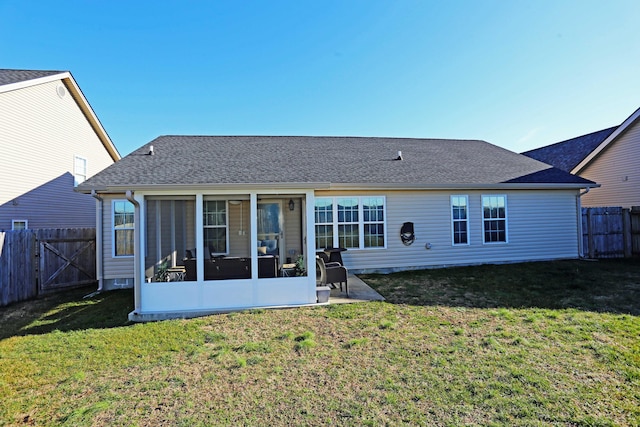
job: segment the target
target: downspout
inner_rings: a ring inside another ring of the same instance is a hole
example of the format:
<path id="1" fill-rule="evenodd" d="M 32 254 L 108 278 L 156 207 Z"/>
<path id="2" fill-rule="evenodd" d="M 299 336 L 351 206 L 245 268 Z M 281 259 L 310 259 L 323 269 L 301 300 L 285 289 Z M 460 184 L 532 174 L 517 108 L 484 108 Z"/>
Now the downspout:
<path id="1" fill-rule="evenodd" d="M 126 190 L 126 199 L 134 205 L 134 313 L 140 313 L 141 309 L 141 292 L 140 269 L 140 225 L 140 204 L 134 199 L 132 190 Z"/>
<path id="2" fill-rule="evenodd" d="M 584 258 L 583 232 L 582 216 L 581 207 L 581 197 L 589 192 L 590 188 L 591 187 L 587 187 L 584 191 L 579 193 L 576 197 L 577 214 L 578 232 L 578 249 L 580 258 Z"/>
<path id="3" fill-rule="evenodd" d="M 97 200 L 96 219 L 96 274 L 98 281 L 98 289 L 94 292 L 85 297 L 91 297 L 100 293 L 103 291 L 104 271 L 103 248 L 103 198 L 98 195 L 95 190 L 91 190 L 91 195 Z"/>

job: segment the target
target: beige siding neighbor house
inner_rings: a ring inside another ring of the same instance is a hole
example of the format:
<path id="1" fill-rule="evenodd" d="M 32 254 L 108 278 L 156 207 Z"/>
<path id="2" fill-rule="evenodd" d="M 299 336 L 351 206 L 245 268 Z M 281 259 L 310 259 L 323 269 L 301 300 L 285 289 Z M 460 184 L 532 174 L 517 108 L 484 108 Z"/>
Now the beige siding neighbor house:
<path id="1" fill-rule="evenodd" d="M 396 138 L 227 136 L 162 136 L 150 142 L 81 184 L 77 190 L 98 195 L 101 218 L 97 233 L 104 242 L 99 259 L 99 285 L 101 290 L 130 284 L 134 287 L 135 308 L 129 319 L 140 321 L 171 317 L 184 317 L 221 311 L 259 307 L 297 306 L 322 303 L 316 292 L 316 266 L 323 267 L 318 255 L 341 253 L 342 263 L 351 272 L 385 272 L 443 266 L 574 258 L 580 257 L 580 198 L 584 191 L 598 184 L 482 141 Z"/>
<path id="2" fill-rule="evenodd" d="M 96 227 L 95 199 L 89 195 L 74 191 L 76 186 L 99 171 L 119 160 L 120 156 L 71 74 L 64 71 L 45 71 L 0 69 L 0 181 L 2 189 L 0 193 L 0 230 L 28 228 L 59 228 Z"/>
<path id="3" fill-rule="evenodd" d="M 640 206 L 640 109 L 637 110 L 620 125 L 529 151 L 523 154 L 589 180 L 598 182 L 602 186 L 593 189 L 587 194 L 582 197 L 582 206 L 590 207 L 620 206 L 624 208 L 629 208 L 633 206 Z"/>

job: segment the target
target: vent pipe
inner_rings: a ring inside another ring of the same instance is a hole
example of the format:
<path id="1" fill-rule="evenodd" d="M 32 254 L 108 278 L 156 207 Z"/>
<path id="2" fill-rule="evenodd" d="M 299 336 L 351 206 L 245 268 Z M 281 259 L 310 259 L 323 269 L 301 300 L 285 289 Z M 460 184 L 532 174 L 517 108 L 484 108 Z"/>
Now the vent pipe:
<path id="1" fill-rule="evenodd" d="M 152 145 L 151 144 L 149 148 L 149 153 L 147 154 L 151 155 L 154 155 L 154 146 Z"/>
<path id="2" fill-rule="evenodd" d="M 399 150 L 397 153 L 397 158 L 396 156 L 395 160 L 399 160 L 399 161 L 403 160 L 402 153 L 403 152 Z"/>

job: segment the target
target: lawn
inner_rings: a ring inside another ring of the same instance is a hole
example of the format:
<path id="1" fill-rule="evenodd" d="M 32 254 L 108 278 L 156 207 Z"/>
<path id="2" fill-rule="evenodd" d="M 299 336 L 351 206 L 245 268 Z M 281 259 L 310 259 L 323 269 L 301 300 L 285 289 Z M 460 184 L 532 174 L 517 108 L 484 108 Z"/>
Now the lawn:
<path id="1" fill-rule="evenodd" d="M 544 425 L 583 426 L 640 425 L 640 264 L 637 260 L 573 261 L 470 267 L 362 276 L 364 280 L 385 296 L 388 301 L 285 310 L 258 310 L 192 319 L 140 324 L 127 324 L 126 315 L 132 308 L 132 291 L 117 291 L 85 299 L 88 288 L 0 309 L 0 425 L 138 426 L 271 425 Z"/>

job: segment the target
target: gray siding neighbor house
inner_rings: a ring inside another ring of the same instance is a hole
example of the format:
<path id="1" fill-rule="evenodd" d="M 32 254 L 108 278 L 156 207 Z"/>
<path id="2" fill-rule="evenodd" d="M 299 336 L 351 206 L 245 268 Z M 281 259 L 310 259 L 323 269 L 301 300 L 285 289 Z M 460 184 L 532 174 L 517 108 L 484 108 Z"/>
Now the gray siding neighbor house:
<path id="1" fill-rule="evenodd" d="M 76 185 L 120 159 L 119 154 L 70 73 L 65 71 L 18 70 L 0 69 L 0 182 L 2 186 L 0 193 L 0 230 L 31 228 L 62 228 L 95 227 L 96 221 L 95 200 L 91 196 L 74 191 Z"/>
<path id="2" fill-rule="evenodd" d="M 342 261 L 350 272 L 386 272 L 444 266 L 575 258 L 580 257 L 580 193 L 598 184 L 484 141 L 398 138 L 261 136 L 160 136 L 78 186 L 79 191 L 96 194 L 101 219 L 98 228 L 100 289 L 134 285 L 135 307 L 129 318 L 136 320 L 188 316 L 235 309 L 316 304 L 316 252 L 342 247 Z"/>
<path id="3" fill-rule="evenodd" d="M 527 156 L 589 180 L 598 182 L 601 186 L 592 190 L 582 198 L 582 206 L 590 207 L 620 206 L 626 208 L 633 206 L 640 206 L 640 108 L 619 125 L 522 153 Z"/>

